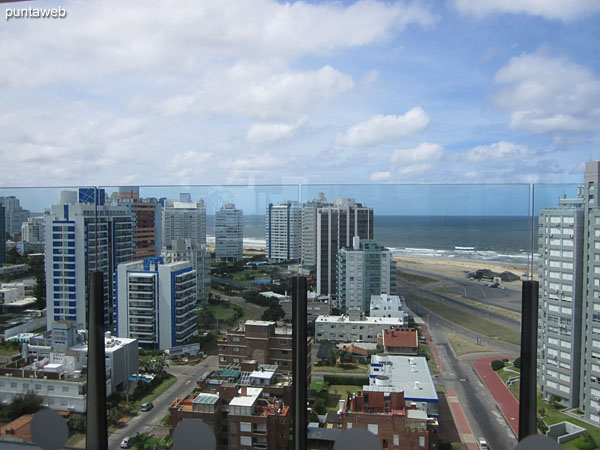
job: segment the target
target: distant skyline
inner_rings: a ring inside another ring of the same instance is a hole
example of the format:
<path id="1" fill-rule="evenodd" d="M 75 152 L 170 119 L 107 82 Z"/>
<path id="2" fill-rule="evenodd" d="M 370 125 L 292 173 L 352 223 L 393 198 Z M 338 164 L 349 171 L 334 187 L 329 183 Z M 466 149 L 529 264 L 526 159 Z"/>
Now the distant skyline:
<path id="1" fill-rule="evenodd" d="M 527 216 L 530 212 L 533 187 L 536 215 L 544 208 L 557 206 L 559 198 L 564 195 L 575 197 L 580 183 L 566 184 L 494 184 L 402 185 L 380 184 L 350 185 L 214 186 L 190 186 L 140 187 L 140 197 L 178 199 L 180 192 L 189 192 L 193 201 L 205 200 L 207 215 L 212 215 L 226 203 L 233 203 L 247 215 L 264 215 L 266 206 L 270 202 L 275 204 L 285 200 L 305 202 L 315 199 L 321 191 L 330 203 L 337 198 L 353 198 L 358 202 L 373 208 L 376 215 L 435 215 L 458 216 Z M 0 196 L 13 195 L 20 199 L 22 207 L 40 213 L 51 205 L 57 203 L 59 191 L 78 189 L 72 188 L 46 188 L 0 189 Z M 115 191 L 115 187 L 105 187 L 108 195 Z"/>
<path id="2" fill-rule="evenodd" d="M 600 158 L 600 3 L 596 0 L 442 0 L 333 2 L 250 0 L 165 3 L 154 0 L 117 1 L 39 0 L 25 5 L 46 8 L 62 6 L 68 13 L 64 19 L 5 19 L 0 28 L 0 186 L 264 184 L 373 183 L 582 183 L 584 162 Z M 22 2 L 0 5 L 3 20 L 7 9 L 24 7 Z M 257 210 L 259 204 L 247 199 L 248 207 Z"/>

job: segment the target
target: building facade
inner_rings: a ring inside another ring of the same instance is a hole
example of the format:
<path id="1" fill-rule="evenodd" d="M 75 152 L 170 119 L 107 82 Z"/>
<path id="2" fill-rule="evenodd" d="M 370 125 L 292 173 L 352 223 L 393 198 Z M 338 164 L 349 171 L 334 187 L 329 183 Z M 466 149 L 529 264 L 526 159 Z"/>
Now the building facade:
<path id="1" fill-rule="evenodd" d="M 210 267 L 211 257 L 210 252 L 205 245 L 200 245 L 189 239 L 177 239 L 163 247 L 162 255 L 166 263 L 171 263 L 189 261 L 196 273 L 196 301 L 200 303 L 204 302 L 208 297 L 210 289 Z"/>
<path id="2" fill-rule="evenodd" d="M 272 262 L 299 261 L 301 257 L 302 229 L 301 225 L 302 217 L 302 210 L 298 203 L 294 201 L 284 201 L 277 205 L 269 204 L 266 209 L 265 229 L 267 258 Z"/>
<path id="3" fill-rule="evenodd" d="M 0 205 L 4 205 L 5 227 L 5 232 L 11 236 L 11 239 L 17 241 L 19 236 L 20 236 L 22 224 L 29 218 L 31 212 L 21 207 L 19 199 L 13 196 L 7 196 L 5 197 L 0 197 Z"/>
<path id="4" fill-rule="evenodd" d="M 317 238 L 316 242 L 317 260 L 317 292 L 322 295 L 337 296 L 337 252 L 342 248 L 352 248 L 354 235 L 364 239 L 373 239 L 373 209 L 356 202 L 352 199 L 335 199 L 333 206 L 328 206 L 317 209 Z"/>
<path id="5" fill-rule="evenodd" d="M 197 245 L 206 245 L 206 210 L 204 201 L 192 202 L 191 197 L 189 193 L 181 193 L 178 201 L 170 200 L 166 200 L 162 215 L 162 244 L 164 247 L 176 239 L 190 239 Z"/>
<path id="6" fill-rule="evenodd" d="M 64 320 L 76 321 L 78 328 L 87 328 L 87 306 L 89 302 L 89 272 L 100 271 L 104 274 L 104 322 L 107 330 L 112 330 L 114 326 L 114 274 L 118 265 L 133 260 L 133 241 L 131 216 L 127 208 L 120 206 L 105 206 L 104 191 L 98 190 L 98 198 L 95 199 L 94 189 L 81 189 L 77 191 L 61 191 L 59 195 L 59 203 L 51 206 L 45 215 L 45 259 L 47 312 L 48 330 L 52 329 L 53 322 Z"/>
<path id="7" fill-rule="evenodd" d="M 6 236 L 5 215 L 5 211 L 4 206 L 0 204 L 0 267 L 6 263 Z"/>
<path id="8" fill-rule="evenodd" d="M 319 193 L 317 198 L 305 203 L 302 208 L 302 234 L 301 257 L 301 264 L 307 266 L 316 266 L 317 262 L 317 252 L 316 248 L 317 242 L 317 209 L 327 206 L 331 206 L 327 201 L 323 193 Z"/>
<path id="9" fill-rule="evenodd" d="M 148 257 L 160 256 L 161 246 L 162 209 L 160 203 L 155 199 L 150 199 L 140 198 L 139 191 L 139 187 L 131 186 L 126 187 L 119 187 L 117 191 L 111 195 L 111 201 L 115 204 L 128 206 L 132 217 L 133 227 L 134 260 L 142 260 Z"/>
<path id="10" fill-rule="evenodd" d="M 218 261 L 238 261 L 242 259 L 243 253 L 243 230 L 244 226 L 243 217 L 243 211 L 235 208 L 235 205 L 231 203 L 225 203 L 222 208 L 215 213 L 215 256 Z"/>
<path id="11" fill-rule="evenodd" d="M 21 229 L 21 240 L 28 243 L 44 243 L 45 239 L 45 220 L 44 216 L 36 216 L 34 217 L 29 217 L 26 222 L 23 223 Z"/>
<path id="12" fill-rule="evenodd" d="M 387 249 L 380 246 L 373 240 L 361 240 L 357 235 L 353 239 L 353 248 L 341 248 L 337 254 L 337 306 L 341 311 L 370 313 L 371 296 L 383 294 L 392 294 L 392 290 L 395 286 L 392 282 L 392 269 L 393 265 L 391 252 Z"/>
<path id="13" fill-rule="evenodd" d="M 540 213 L 538 237 L 540 253 L 539 272 L 540 288 L 538 342 L 538 386 L 546 400 L 556 395 L 564 405 L 581 409 L 586 419 L 600 425 L 600 209 L 598 205 L 598 186 L 600 182 L 600 161 L 586 163 L 583 186 L 579 190 L 578 196 L 572 199 L 560 198 L 558 207 L 546 209 Z"/>
<path id="14" fill-rule="evenodd" d="M 123 264 L 118 267 L 117 282 L 117 336 L 136 339 L 142 347 L 164 350 L 187 343 L 198 334 L 195 312 L 196 304 L 196 274 L 190 262 L 165 263 L 162 257 L 147 258 L 143 261 Z"/>
<path id="15" fill-rule="evenodd" d="M 377 335 L 384 329 L 390 329 L 393 327 L 401 327 L 404 323 L 402 318 L 391 317 L 365 317 L 361 315 L 343 316 L 318 316 L 315 323 L 315 341 L 322 341 L 345 342 L 377 342 Z"/>

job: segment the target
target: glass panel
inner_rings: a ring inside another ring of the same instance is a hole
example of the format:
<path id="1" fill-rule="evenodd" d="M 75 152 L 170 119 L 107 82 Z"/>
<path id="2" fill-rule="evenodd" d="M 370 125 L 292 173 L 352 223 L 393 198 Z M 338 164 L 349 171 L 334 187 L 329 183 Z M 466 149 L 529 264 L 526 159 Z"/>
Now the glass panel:
<path id="1" fill-rule="evenodd" d="M 596 388 L 600 354 L 600 249 L 593 184 L 580 191 L 575 185 L 294 185 L 286 186 L 170 186 L 94 188 L 0 189 L 5 232 L 6 262 L 2 268 L 2 314 L 4 334 L 18 344 L 3 343 L 4 362 L 0 382 L 0 399 L 8 405 L 17 392 L 33 391 L 49 408 L 69 413 L 70 447 L 84 447 L 85 430 L 87 307 L 89 271 L 100 269 L 104 274 L 108 409 L 110 449 L 161 419 L 171 431 L 184 418 L 201 418 L 221 446 L 248 443 L 257 448 L 268 448 L 272 438 L 284 449 L 293 435 L 291 277 L 300 274 L 308 278 L 307 332 L 310 336 L 308 436 L 316 444 L 347 429 L 376 430 L 383 448 L 405 440 L 409 431 L 418 437 L 414 444 L 426 448 L 445 440 L 464 441 L 468 435 L 485 437 L 493 448 L 511 448 L 516 444 L 495 412 L 498 395 L 518 395 L 520 369 L 511 362 L 520 352 L 521 280 L 531 277 L 540 281 L 538 364 L 541 410 L 556 402 L 572 407 L 580 423 L 594 423 L 600 390 Z M 407 420 L 402 428 L 387 432 L 380 419 L 401 409 Z M 507 424 L 516 430 L 515 399 L 503 411 Z M 50 315 L 33 311 L 41 302 L 27 299 L 46 293 Z M 35 287 L 45 276 L 46 290 Z"/>

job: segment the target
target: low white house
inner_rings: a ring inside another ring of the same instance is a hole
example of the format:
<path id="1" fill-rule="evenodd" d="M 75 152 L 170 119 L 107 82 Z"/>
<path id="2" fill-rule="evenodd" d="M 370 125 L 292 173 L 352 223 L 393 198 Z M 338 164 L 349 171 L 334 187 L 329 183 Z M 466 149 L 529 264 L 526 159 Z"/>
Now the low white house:
<path id="1" fill-rule="evenodd" d="M 339 316 L 323 315 L 316 318 L 315 326 L 315 340 L 320 341 L 326 340 L 340 342 L 376 342 L 378 334 L 384 329 L 390 329 L 404 324 L 403 318 L 391 317 L 377 317 L 351 316 L 345 315 Z"/>

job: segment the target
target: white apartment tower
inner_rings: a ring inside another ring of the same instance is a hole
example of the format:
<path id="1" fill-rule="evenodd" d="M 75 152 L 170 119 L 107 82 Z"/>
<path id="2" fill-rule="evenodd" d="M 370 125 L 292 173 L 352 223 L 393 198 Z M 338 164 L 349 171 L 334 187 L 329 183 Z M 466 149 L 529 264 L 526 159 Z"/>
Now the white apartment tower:
<path id="1" fill-rule="evenodd" d="M 292 201 L 284 201 L 277 205 L 269 204 L 266 210 L 266 221 L 265 219 L 267 257 L 271 262 L 299 261 L 301 256 L 301 231 L 302 210 L 298 202 Z"/>
<path id="2" fill-rule="evenodd" d="M 565 406 L 581 408 L 587 420 L 600 424 L 600 209 L 597 204 L 600 162 L 586 163 L 584 183 L 575 199 L 560 198 L 558 207 L 545 209 L 539 216 L 539 250 L 540 254 L 539 271 L 540 290 L 539 295 L 538 359 L 538 386 L 546 400 L 556 395 Z"/>
<path id="3" fill-rule="evenodd" d="M 349 313 L 369 313 L 371 309 L 371 296 L 378 296 L 382 294 L 392 294 L 392 288 L 396 286 L 392 281 L 392 263 L 391 252 L 387 249 L 380 246 L 373 240 L 362 240 L 356 235 L 353 240 L 353 248 L 341 248 L 337 253 L 337 304 L 338 308 Z"/>
<path id="4" fill-rule="evenodd" d="M 104 320 L 106 329 L 111 330 L 113 326 L 114 305 L 113 298 L 114 293 L 113 276 L 118 265 L 133 260 L 133 241 L 131 216 L 127 208 L 119 206 L 105 206 L 105 195 L 103 190 L 97 190 L 85 188 L 78 191 L 60 191 L 58 203 L 45 212 L 45 257 L 47 316 L 47 327 L 50 331 L 54 323 L 63 320 L 70 320 L 76 322 L 78 328 L 87 328 L 87 314 L 89 299 L 89 273 L 95 271 L 101 271 L 104 275 Z"/>
<path id="5" fill-rule="evenodd" d="M 243 215 L 243 211 L 235 208 L 235 205 L 231 203 L 225 203 L 222 208 L 215 213 L 215 254 L 217 261 L 238 261 L 242 259 L 243 255 L 243 230 L 244 226 Z"/>
<path id="6" fill-rule="evenodd" d="M 309 202 L 305 203 L 302 208 L 302 233 L 301 264 L 308 266 L 315 266 L 317 263 L 317 252 L 316 248 L 317 242 L 317 209 L 327 206 L 332 206 L 327 201 L 322 191 L 318 196 L 318 197 Z"/>
<path id="7" fill-rule="evenodd" d="M 44 242 L 45 238 L 45 216 L 37 216 L 35 217 L 29 217 L 26 222 L 23 223 L 21 227 L 21 240 L 26 242 L 35 243 Z"/>
<path id="8" fill-rule="evenodd" d="M 203 199 L 198 202 L 191 202 L 191 197 L 189 193 L 181 193 L 179 201 L 170 200 L 166 200 L 163 211 L 162 222 L 162 244 L 164 247 L 176 239 L 192 239 L 197 245 L 206 245 L 206 209 Z"/>
<path id="9" fill-rule="evenodd" d="M 196 298 L 198 302 L 202 302 L 208 298 L 208 294 L 210 290 L 210 269 L 211 257 L 210 252 L 205 245 L 198 245 L 191 239 L 175 239 L 167 247 L 163 249 L 162 255 L 166 263 L 171 263 L 189 261 L 196 273 Z"/>
<path id="10" fill-rule="evenodd" d="M 196 274 L 189 262 L 165 263 L 162 257 L 153 257 L 139 261 L 123 264 L 118 267 L 117 282 L 118 287 L 117 304 L 117 333 L 118 337 L 137 339 L 141 347 L 164 350 L 188 343 L 198 333 L 195 313 L 196 303 Z"/>

